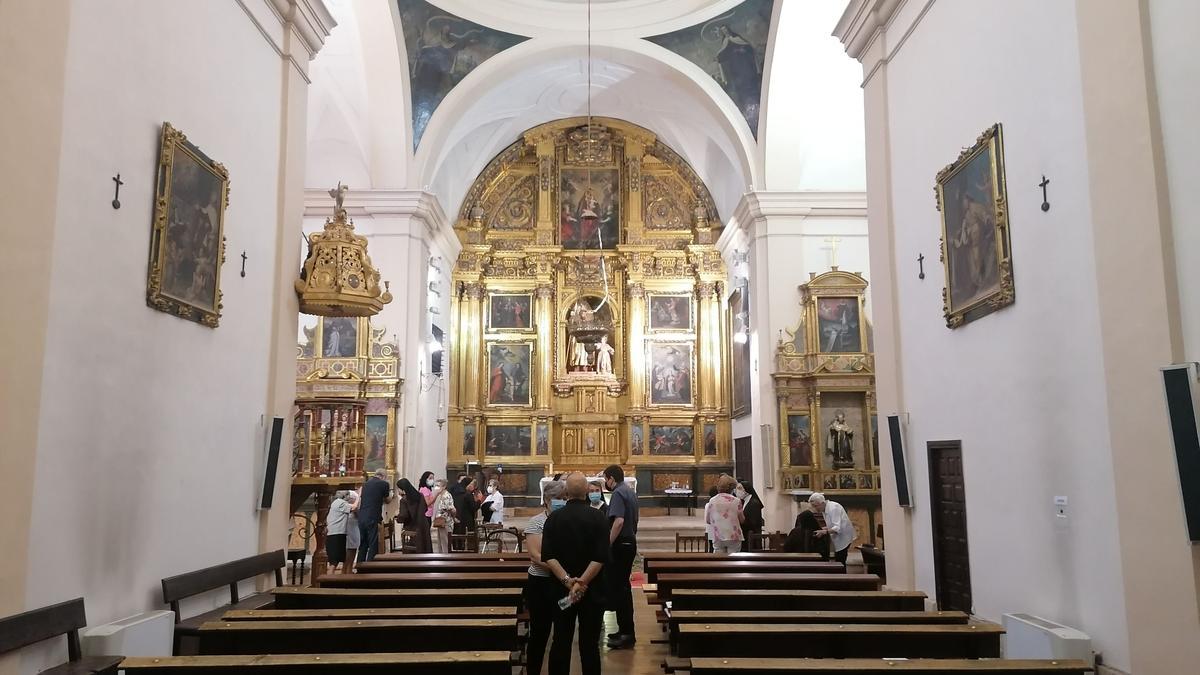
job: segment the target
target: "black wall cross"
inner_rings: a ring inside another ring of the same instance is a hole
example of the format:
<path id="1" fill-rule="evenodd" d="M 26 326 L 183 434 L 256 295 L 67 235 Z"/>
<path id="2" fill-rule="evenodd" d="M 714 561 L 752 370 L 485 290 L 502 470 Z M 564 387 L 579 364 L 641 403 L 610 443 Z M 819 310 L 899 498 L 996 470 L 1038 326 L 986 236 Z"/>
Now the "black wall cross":
<path id="1" fill-rule="evenodd" d="M 922 280 L 925 278 L 925 274 L 923 270 L 923 262 L 925 258 L 922 252 L 917 258 L 920 268 L 919 274 L 918 278 Z"/>
<path id="2" fill-rule="evenodd" d="M 1051 208 L 1047 198 L 1047 187 L 1050 182 L 1043 174 L 1041 183 L 1038 184 L 1042 188 L 1043 194 L 1043 202 L 1041 206 L 1041 210 L 1046 213 Z"/>
<path id="3" fill-rule="evenodd" d="M 240 276 L 244 278 L 246 275 L 245 266 L 247 258 L 248 259 L 247 255 L 244 250 L 241 255 L 242 261 L 242 267 L 240 272 Z"/>
<path id="4" fill-rule="evenodd" d="M 124 184 L 120 177 L 119 173 L 111 179 L 115 182 L 115 189 L 114 198 L 111 203 L 111 204 L 114 209 L 118 209 L 122 206 L 119 200 L 119 193 L 120 187 Z"/>

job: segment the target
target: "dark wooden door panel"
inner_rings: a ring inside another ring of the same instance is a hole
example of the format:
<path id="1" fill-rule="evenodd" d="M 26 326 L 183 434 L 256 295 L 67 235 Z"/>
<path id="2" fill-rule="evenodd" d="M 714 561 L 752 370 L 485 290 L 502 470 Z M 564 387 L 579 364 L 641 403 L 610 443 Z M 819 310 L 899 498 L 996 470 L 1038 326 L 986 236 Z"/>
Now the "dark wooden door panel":
<path id="1" fill-rule="evenodd" d="M 937 600 L 940 609 L 971 612 L 972 606 L 967 530 L 965 484 L 962 462 L 961 442 L 957 441 L 928 443 L 930 475 L 931 506 Z"/>

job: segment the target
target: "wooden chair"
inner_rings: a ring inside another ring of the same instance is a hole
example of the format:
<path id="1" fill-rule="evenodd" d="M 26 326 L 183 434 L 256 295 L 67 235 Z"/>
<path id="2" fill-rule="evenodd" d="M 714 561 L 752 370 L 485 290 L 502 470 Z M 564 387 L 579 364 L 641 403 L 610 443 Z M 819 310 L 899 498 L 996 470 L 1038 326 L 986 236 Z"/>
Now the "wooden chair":
<path id="1" fill-rule="evenodd" d="M 749 543 L 749 551 L 754 552 L 767 551 L 771 551 L 771 535 L 768 533 L 756 532 L 750 534 Z"/>
<path id="2" fill-rule="evenodd" d="M 676 546 L 676 552 L 708 552 L 708 539 L 706 535 L 683 535 L 677 532 L 675 536 Z"/>
<path id="3" fill-rule="evenodd" d="M 495 552 L 504 552 L 509 550 L 519 552 L 523 550 L 523 535 L 517 528 L 511 527 L 505 528 L 488 528 L 484 530 L 484 537 L 482 550 L 487 551 L 490 544 L 495 543 L 496 547 Z M 506 537 L 511 537 L 511 540 L 506 544 Z"/>
<path id="4" fill-rule="evenodd" d="M 0 618 L 0 654 L 9 652 L 63 635 L 67 636 L 68 663 L 41 672 L 56 675 L 105 673 L 115 675 L 122 656 L 82 656 L 78 630 L 86 626 L 84 598 L 77 599 L 7 617 Z"/>
<path id="5" fill-rule="evenodd" d="M 450 534 L 450 548 L 452 552 L 460 552 L 479 553 L 479 539 L 476 532 L 469 531 L 464 534 Z"/>

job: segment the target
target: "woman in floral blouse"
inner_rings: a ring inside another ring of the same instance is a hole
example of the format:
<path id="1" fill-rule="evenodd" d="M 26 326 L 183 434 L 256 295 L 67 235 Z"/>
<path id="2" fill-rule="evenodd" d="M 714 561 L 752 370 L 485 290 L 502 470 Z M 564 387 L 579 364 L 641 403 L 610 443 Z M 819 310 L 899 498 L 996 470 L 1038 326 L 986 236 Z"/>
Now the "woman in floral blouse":
<path id="1" fill-rule="evenodd" d="M 723 475 L 717 481 L 717 493 L 710 501 L 706 511 L 706 522 L 713 535 L 715 553 L 723 555 L 735 552 L 740 549 L 743 538 L 742 525 L 744 518 L 741 501 L 731 494 L 737 482 L 730 476 Z"/>

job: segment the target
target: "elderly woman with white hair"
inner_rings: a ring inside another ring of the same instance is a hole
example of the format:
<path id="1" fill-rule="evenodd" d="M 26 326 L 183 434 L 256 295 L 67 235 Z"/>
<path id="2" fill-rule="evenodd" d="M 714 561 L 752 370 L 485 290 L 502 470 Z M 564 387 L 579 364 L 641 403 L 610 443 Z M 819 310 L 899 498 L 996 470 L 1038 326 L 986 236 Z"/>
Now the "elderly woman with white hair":
<path id="1" fill-rule="evenodd" d="M 329 567 L 329 573 L 333 573 L 337 570 L 338 566 L 346 563 L 347 551 L 347 527 L 351 515 L 355 508 L 355 503 L 350 496 L 353 492 L 343 490 L 336 493 L 335 498 L 331 504 L 326 517 L 326 551 Z"/>
<path id="2" fill-rule="evenodd" d="M 821 492 L 811 494 L 808 501 L 813 510 L 824 515 L 825 527 L 816 531 L 813 535 L 818 538 L 828 537 L 832 548 L 835 553 L 835 560 L 845 565 L 847 560 L 848 550 L 856 536 L 856 532 L 843 506 L 836 502 L 827 500 Z"/>
<path id="3" fill-rule="evenodd" d="M 565 488 L 564 481 L 548 481 L 542 491 L 543 512 L 533 516 L 524 529 L 525 547 L 530 553 L 531 564 L 528 569 L 528 577 L 524 593 L 530 616 L 530 626 L 527 647 L 527 672 L 540 674 L 557 609 L 556 604 L 561 594 L 561 587 L 541 558 L 543 528 L 550 512 L 567 504 L 563 495 Z"/>

